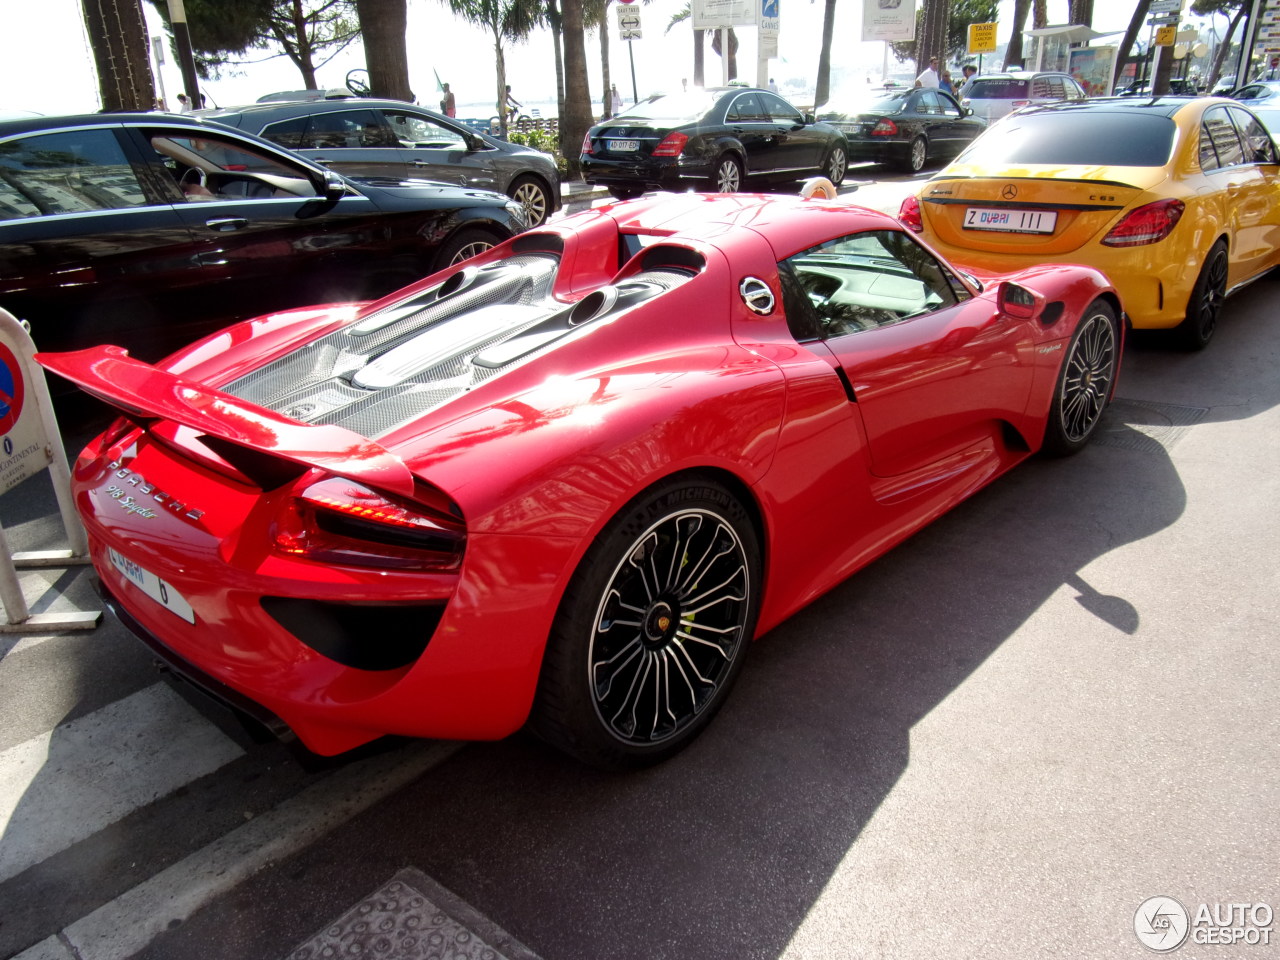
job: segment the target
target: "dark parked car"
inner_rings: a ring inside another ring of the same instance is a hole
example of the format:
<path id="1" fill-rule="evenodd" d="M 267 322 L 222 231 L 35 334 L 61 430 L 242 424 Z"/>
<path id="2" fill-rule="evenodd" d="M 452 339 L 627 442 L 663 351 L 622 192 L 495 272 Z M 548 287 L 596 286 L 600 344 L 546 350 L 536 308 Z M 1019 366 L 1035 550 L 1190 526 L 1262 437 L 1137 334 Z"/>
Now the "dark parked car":
<path id="1" fill-rule="evenodd" d="M 57 350 L 115 342 L 152 361 L 226 323 L 290 306 L 375 298 L 509 238 L 526 227 L 524 209 L 503 194 L 395 179 L 350 180 L 257 139 L 200 119 L 158 114 L 83 115 L 0 122 L 0 306 L 29 322 L 38 347 Z"/>
<path id="2" fill-rule="evenodd" d="M 550 155 L 478 132 L 463 123 L 400 101 L 352 98 L 312 100 L 262 103 L 239 107 L 201 111 L 199 115 L 263 137 L 348 176 L 389 176 L 399 178 L 422 178 L 505 193 L 525 206 L 531 226 L 536 226 L 560 208 L 559 173 L 554 159 Z"/>
<path id="3" fill-rule="evenodd" d="M 840 107 L 825 107 L 818 117 L 846 134 L 849 160 L 867 160 L 893 164 L 911 172 L 918 172 L 930 160 L 954 157 L 985 129 L 985 123 L 972 115 L 973 110 L 962 106 L 949 94 L 935 89 L 892 89 L 867 96 L 862 102 Z"/>
<path id="4" fill-rule="evenodd" d="M 606 186 L 615 197 L 627 198 L 651 189 L 682 191 L 693 187 L 720 192 L 737 192 L 746 185 L 793 181 L 821 174 L 839 186 L 847 168 L 847 144 L 841 132 L 801 112 L 779 96 L 761 88 L 694 88 L 685 93 L 655 96 L 590 129 L 583 141 L 581 161 L 585 181 Z"/>

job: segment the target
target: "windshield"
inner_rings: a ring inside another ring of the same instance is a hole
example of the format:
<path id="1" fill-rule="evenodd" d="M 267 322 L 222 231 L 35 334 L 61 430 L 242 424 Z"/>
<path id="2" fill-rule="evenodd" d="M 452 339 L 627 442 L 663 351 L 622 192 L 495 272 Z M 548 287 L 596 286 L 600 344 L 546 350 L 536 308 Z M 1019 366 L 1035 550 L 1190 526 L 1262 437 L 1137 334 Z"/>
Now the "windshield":
<path id="1" fill-rule="evenodd" d="M 1022 164 L 1136 166 L 1162 166 L 1169 161 L 1177 125 L 1167 116 L 1129 111 L 1053 111 L 1011 115 L 987 130 L 958 158 L 958 162 L 999 167 Z"/>
<path id="2" fill-rule="evenodd" d="M 966 96 L 971 99 L 995 100 L 1006 99 L 1027 99 L 1029 82 L 1025 79 L 999 77 L 1001 78 L 978 78 L 971 82 L 967 91 Z"/>
<path id="3" fill-rule="evenodd" d="M 819 120 L 843 118 L 865 113 L 876 113 L 887 114 L 899 112 L 909 95 L 907 91 L 892 93 L 881 92 L 864 94 L 861 98 L 853 98 L 824 108 L 818 117 Z"/>
<path id="4" fill-rule="evenodd" d="M 613 119 L 618 120 L 632 118 L 643 119 L 657 125 L 672 126 L 696 121 L 705 116 L 715 103 L 720 94 L 711 94 L 704 90 L 697 89 L 683 93 L 667 95 L 658 95 L 624 110 Z"/>

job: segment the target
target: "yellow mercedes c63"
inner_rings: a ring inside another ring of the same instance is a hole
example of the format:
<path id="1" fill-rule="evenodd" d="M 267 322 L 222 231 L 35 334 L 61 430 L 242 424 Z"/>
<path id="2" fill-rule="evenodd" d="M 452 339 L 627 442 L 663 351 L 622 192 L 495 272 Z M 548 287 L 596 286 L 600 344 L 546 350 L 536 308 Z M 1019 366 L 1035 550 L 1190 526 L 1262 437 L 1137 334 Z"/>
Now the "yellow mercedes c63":
<path id="1" fill-rule="evenodd" d="M 1247 108 L 1223 98 L 1119 98 L 1058 103 L 1024 109 L 995 124 L 901 207 L 898 218 L 946 256 L 970 265 L 1005 272 L 1032 264 L 1062 262 L 1089 264 L 1106 272 L 1120 293 L 1122 306 L 1134 328 L 1172 329 L 1188 348 L 1203 349 L 1214 334 L 1224 297 L 1280 264 L 1280 156 L 1266 128 Z"/>

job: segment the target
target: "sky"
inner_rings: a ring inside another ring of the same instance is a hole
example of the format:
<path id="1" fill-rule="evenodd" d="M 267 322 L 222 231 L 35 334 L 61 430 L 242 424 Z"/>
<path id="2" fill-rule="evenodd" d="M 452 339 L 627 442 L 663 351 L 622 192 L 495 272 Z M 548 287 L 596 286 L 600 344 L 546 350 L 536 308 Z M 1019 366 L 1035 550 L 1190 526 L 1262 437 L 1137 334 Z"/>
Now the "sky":
<path id="1" fill-rule="evenodd" d="M 101 106 L 78 0 L 5 1 L 5 29 L 0 35 L 0 110 L 28 110 L 46 114 L 93 112 Z M 497 89 L 491 36 L 453 16 L 440 0 L 409 0 L 408 45 L 411 87 L 425 106 L 437 107 L 436 76 L 452 85 L 462 116 L 489 114 Z M 611 26 L 611 78 L 626 99 L 632 98 L 631 55 L 635 66 L 635 91 L 642 97 L 659 89 L 678 89 L 681 78 L 692 81 L 692 34 L 687 21 L 666 32 L 672 16 L 685 6 L 685 0 L 656 0 L 640 6 L 643 38 L 620 42 Z M 769 73 L 784 93 L 801 103 L 812 90 L 821 36 L 823 8 L 822 0 L 782 0 L 778 58 L 769 62 Z M 841 0 L 837 6 L 832 89 L 865 87 L 867 77 L 881 79 L 885 43 L 860 43 L 861 0 Z M 250 102 L 267 93 L 302 88 L 301 74 L 285 57 L 245 65 L 201 87 L 217 106 L 232 106 Z M 526 105 L 554 102 L 554 62 L 549 31 L 543 30 L 524 43 L 506 45 L 507 76 L 516 98 Z M 317 73 L 321 87 L 341 87 L 348 71 L 365 67 L 363 49 L 354 44 Z M 1095 30 L 1123 30 L 1133 9 L 1131 3 L 1097 4 Z M 740 28 L 739 71 L 745 80 L 755 81 L 756 29 Z M 593 31 L 587 37 L 590 90 L 598 102 L 601 91 L 599 40 Z M 177 65 L 169 61 L 160 70 L 168 105 L 176 109 L 181 83 Z M 719 83 L 720 60 L 707 45 L 706 56 L 707 83 Z M 1067 0 L 1049 0 L 1049 22 L 1066 22 Z M 998 43 L 1007 42 L 1010 0 L 1002 0 Z M 161 20 L 149 1 L 142 2 L 153 35 L 161 35 Z M 889 56 L 890 74 L 912 74 L 912 64 L 899 64 Z"/>

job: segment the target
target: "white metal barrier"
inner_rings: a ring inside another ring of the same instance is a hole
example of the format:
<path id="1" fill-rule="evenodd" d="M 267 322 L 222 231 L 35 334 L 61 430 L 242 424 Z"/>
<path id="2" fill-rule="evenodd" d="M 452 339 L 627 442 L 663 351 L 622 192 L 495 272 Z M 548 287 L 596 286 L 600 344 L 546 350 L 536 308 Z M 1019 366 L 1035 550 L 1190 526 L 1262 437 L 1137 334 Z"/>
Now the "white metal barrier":
<path id="1" fill-rule="evenodd" d="M 0 523 L 0 594 L 7 620 L 0 624 L 0 632 L 46 632 L 94 628 L 101 618 L 101 611 L 72 611 L 60 613 L 30 613 L 18 577 L 17 568 L 74 566 L 89 563 L 86 535 L 71 501 L 69 468 L 43 371 L 34 360 L 35 346 L 24 324 L 0 307 L 0 494 L 5 493 L 46 468 L 50 473 L 69 548 L 13 553 Z"/>

